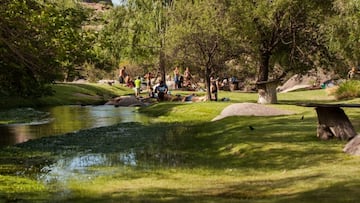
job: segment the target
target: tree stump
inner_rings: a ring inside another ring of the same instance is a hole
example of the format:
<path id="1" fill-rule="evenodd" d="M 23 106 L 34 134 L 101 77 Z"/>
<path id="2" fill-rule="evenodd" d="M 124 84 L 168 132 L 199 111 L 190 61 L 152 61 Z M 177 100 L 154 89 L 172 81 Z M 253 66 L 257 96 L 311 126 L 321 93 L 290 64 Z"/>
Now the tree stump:
<path id="1" fill-rule="evenodd" d="M 334 137 L 338 138 L 342 140 L 349 140 L 355 136 L 357 134 L 353 126 L 347 116 L 341 108 L 337 106 L 323 106 L 325 105 L 316 107 L 316 111 L 318 116 L 318 121 L 317 136 L 321 139 L 325 140 L 330 139 Z"/>
<path id="2" fill-rule="evenodd" d="M 256 83 L 258 90 L 259 95 L 258 102 L 258 103 L 263 104 L 272 104 L 277 103 L 277 94 L 276 90 L 280 81 L 280 80 L 276 79 L 278 80 L 265 81 L 261 81 Z"/>

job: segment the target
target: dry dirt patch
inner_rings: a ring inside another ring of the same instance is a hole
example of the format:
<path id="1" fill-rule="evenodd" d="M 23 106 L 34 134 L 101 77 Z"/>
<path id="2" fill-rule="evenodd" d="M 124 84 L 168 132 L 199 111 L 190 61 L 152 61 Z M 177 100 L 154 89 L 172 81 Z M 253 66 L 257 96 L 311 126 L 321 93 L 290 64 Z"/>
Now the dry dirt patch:
<path id="1" fill-rule="evenodd" d="M 279 109 L 265 105 L 261 104 L 251 103 L 238 103 L 236 104 L 232 104 L 228 106 L 216 117 L 211 121 L 214 121 L 219 120 L 226 117 L 231 116 L 269 116 L 290 115 L 295 113 L 293 112 Z"/>

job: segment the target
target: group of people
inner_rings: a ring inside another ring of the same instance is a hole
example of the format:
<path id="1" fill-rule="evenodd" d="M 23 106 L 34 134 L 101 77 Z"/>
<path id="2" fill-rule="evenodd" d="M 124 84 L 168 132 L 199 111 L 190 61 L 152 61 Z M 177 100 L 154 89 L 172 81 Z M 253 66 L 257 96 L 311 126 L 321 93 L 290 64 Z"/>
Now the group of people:
<path id="1" fill-rule="evenodd" d="M 154 90 L 152 86 L 152 79 L 154 78 L 152 73 L 150 72 L 149 72 L 145 74 L 144 79 L 146 79 L 147 92 L 149 93 L 149 97 L 153 98 L 157 98 L 158 100 L 163 101 L 165 97 L 166 94 L 168 94 L 168 88 L 165 82 L 161 80 Z M 119 74 L 119 83 L 121 84 L 125 84 L 127 87 L 134 88 L 135 92 L 135 96 L 138 97 L 140 96 L 142 85 L 142 78 L 139 76 L 133 81 L 129 75 L 126 71 L 126 67 L 125 66 L 120 69 Z"/>
<path id="2" fill-rule="evenodd" d="M 155 86 L 155 90 L 152 86 L 152 79 L 154 78 L 152 72 L 145 73 L 144 79 L 146 79 L 146 85 L 148 94 L 150 98 L 156 98 L 160 101 L 164 101 L 166 96 L 169 92 L 168 86 L 166 85 L 165 81 L 160 80 L 159 84 Z M 130 88 L 134 88 L 136 97 L 139 97 L 141 92 L 142 80 L 140 76 L 139 76 L 133 81 L 129 75 L 126 71 L 126 67 L 125 66 L 120 69 L 119 76 L 119 80 L 120 84 L 124 84 Z M 187 87 L 191 86 L 191 81 L 193 77 L 188 67 L 187 67 L 184 72 L 182 76 L 178 67 L 175 67 L 174 72 L 174 89 L 179 89 L 183 87 Z M 211 76 L 210 81 L 211 100 L 218 101 L 218 96 L 219 84 L 218 80 Z"/>
<path id="3" fill-rule="evenodd" d="M 180 71 L 178 67 L 175 67 L 174 72 L 173 70 L 174 76 L 174 89 L 179 89 L 183 87 L 190 87 L 191 85 L 191 81 L 193 77 L 188 67 L 185 70 L 183 75 L 180 74 Z"/>
<path id="4" fill-rule="evenodd" d="M 121 68 L 119 74 L 119 82 L 120 84 L 124 84 L 128 87 L 133 88 L 135 87 L 135 81 L 130 77 L 131 76 L 127 73 L 126 68 L 125 66 Z"/>
<path id="5" fill-rule="evenodd" d="M 119 72 L 119 82 L 120 84 L 124 84 L 128 87 L 130 88 L 134 88 L 135 90 L 135 95 L 137 98 L 140 94 L 141 90 L 141 85 L 142 83 L 141 78 L 139 75 L 134 81 L 126 71 L 126 67 L 125 66 L 121 68 Z"/>

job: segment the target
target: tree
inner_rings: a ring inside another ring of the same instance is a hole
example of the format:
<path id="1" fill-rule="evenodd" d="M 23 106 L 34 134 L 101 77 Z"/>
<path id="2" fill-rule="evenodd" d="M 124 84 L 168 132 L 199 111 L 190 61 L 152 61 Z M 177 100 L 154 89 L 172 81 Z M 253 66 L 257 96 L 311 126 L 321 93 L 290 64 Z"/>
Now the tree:
<path id="1" fill-rule="evenodd" d="M 111 50 L 112 54 L 120 61 L 122 59 L 129 59 L 138 63 L 153 64 L 151 65 L 159 64 L 159 68 L 163 80 L 165 80 L 166 64 L 164 51 L 166 44 L 166 35 L 168 23 L 167 20 L 167 15 L 172 5 L 172 0 L 145 0 L 141 1 L 135 0 L 127 0 L 129 1 L 124 1 L 122 5 L 115 8 L 109 18 L 109 22 L 106 26 L 102 34 L 102 38 L 104 42 L 104 48 Z"/>
<path id="2" fill-rule="evenodd" d="M 322 2 L 307 0 L 303 1 L 281 0 L 264 0 L 258 1 L 248 0 L 234 1 L 232 3 L 232 19 L 242 37 L 245 41 L 251 57 L 259 61 L 257 85 L 258 84 L 259 91 L 265 92 L 264 97 L 260 99 L 265 101 L 265 103 L 276 103 L 276 93 L 274 88 L 269 89 L 266 84 L 270 80 L 270 76 L 273 76 L 272 81 L 278 80 L 289 72 L 295 73 L 304 71 L 311 68 L 315 68 L 323 62 L 329 61 L 330 57 L 327 47 L 325 46 L 324 35 L 320 28 L 325 18 L 326 14 L 331 7 L 332 0 L 320 1 Z M 275 64 L 282 68 L 283 73 L 280 75 L 271 75 L 273 68 Z"/>
<path id="3" fill-rule="evenodd" d="M 170 24 L 169 31 L 168 31 L 170 43 L 169 48 L 173 51 L 173 55 L 180 60 L 186 58 L 194 63 L 194 66 L 199 66 L 204 68 L 204 71 L 207 90 L 207 99 L 210 100 L 210 76 L 212 75 L 216 76 L 216 69 L 225 67 L 225 61 L 238 57 L 244 50 L 236 37 L 238 33 L 235 33 L 230 21 L 228 14 L 228 5 L 224 2 L 214 0 L 209 1 L 176 1 Z"/>
<path id="4" fill-rule="evenodd" d="M 359 48 L 360 44 L 360 27 L 359 29 L 360 21 L 360 2 L 355 0 L 335 0 L 333 6 L 334 4 L 332 15 L 327 18 L 325 22 L 324 31 L 326 34 L 329 47 L 332 51 L 337 53 L 337 55 L 344 63 L 338 71 L 346 74 L 350 66 L 357 67 L 360 63 L 360 52 Z"/>
<path id="5" fill-rule="evenodd" d="M 82 50 L 89 50 L 90 45 L 87 40 L 87 35 L 81 32 L 81 24 L 86 17 L 84 10 L 77 7 L 60 7 L 55 3 L 39 3 L 35 0 L 26 0 L 19 1 L 5 0 L 0 9 L 0 52 L 1 56 L 0 63 L 0 85 L 2 93 L 8 95 L 16 95 L 36 97 L 48 93 L 46 85 L 56 80 L 63 78 L 63 73 L 75 66 L 82 63 L 88 58 L 87 51 Z"/>

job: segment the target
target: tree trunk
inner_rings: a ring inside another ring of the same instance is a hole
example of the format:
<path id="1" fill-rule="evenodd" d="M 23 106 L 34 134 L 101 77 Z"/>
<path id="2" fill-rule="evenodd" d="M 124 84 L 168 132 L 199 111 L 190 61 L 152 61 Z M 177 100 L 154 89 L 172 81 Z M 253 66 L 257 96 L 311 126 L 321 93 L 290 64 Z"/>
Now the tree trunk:
<path id="1" fill-rule="evenodd" d="M 263 51 L 261 55 L 261 62 L 259 70 L 258 82 L 256 83 L 257 85 L 259 97 L 258 99 L 258 103 L 263 104 L 272 104 L 277 103 L 277 94 L 276 89 L 279 81 L 278 80 L 268 81 L 269 68 L 269 64 L 271 53 L 268 51 Z"/>
<path id="2" fill-rule="evenodd" d="M 210 74 L 211 70 L 210 67 L 205 67 L 205 77 L 206 87 L 207 93 L 206 97 L 209 102 L 211 100 L 211 96 L 210 83 Z"/>
<path id="3" fill-rule="evenodd" d="M 261 61 L 259 69 L 258 82 L 268 81 L 269 68 L 269 64 L 271 53 L 267 51 L 263 51 L 261 54 Z"/>
<path id="4" fill-rule="evenodd" d="M 258 103 L 263 104 L 273 104 L 277 103 L 277 93 L 276 89 L 278 85 L 279 81 L 280 80 L 271 80 L 273 81 L 258 82 L 257 84 L 259 97 L 258 99 Z"/>
<path id="5" fill-rule="evenodd" d="M 164 53 L 162 49 L 160 52 L 159 59 L 159 70 L 161 74 L 161 80 L 165 82 L 166 82 L 166 73 L 165 66 L 166 66 Z"/>

